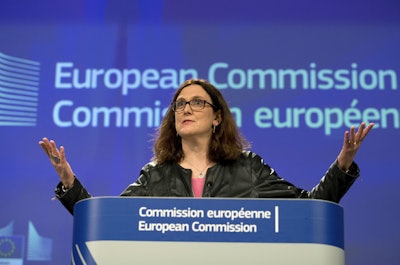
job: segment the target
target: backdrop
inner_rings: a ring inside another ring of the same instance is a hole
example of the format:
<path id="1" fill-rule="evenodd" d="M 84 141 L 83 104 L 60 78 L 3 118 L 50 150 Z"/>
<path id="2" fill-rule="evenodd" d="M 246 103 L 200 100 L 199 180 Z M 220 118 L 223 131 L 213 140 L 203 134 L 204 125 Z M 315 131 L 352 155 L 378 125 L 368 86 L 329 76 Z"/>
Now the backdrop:
<path id="1" fill-rule="evenodd" d="M 240 129 L 252 144 L 252 150 L 257 153 L 284 178 L 305 189 L 311 189 L 320 179 L 340 151 L 345 130 L 363 121 L 377 123 L 355 158 L 363 175 L 341 201 L 345 214 L 345 235 L 346 265 L 399 264 L 400 231 L 398 227 L 399 178 L 395 172 L 400 158 L 399 123 L 400 2 L 395 0 L 333 1 L 112 1 L 69 1 L 65 3 L 50 1 L 1 1 L 0 6 L 0 86 L 1 173 L 0 261 L 11 262 L 11 258 L 27 264 L 69 264 L 72 238 L 72 217 L 53 196 L 58 177 L 38 144 L 42 137 L 47 137 L 66 147 L 66 155 L 74 171 L 93 196 L 118 196 L 125 187 L 136 179 L 141 168 L 152 156 L 152 137 L 175 90 L 186 79 L 194 77 L 207 79 L 217 86 L 228 100 Z"/>

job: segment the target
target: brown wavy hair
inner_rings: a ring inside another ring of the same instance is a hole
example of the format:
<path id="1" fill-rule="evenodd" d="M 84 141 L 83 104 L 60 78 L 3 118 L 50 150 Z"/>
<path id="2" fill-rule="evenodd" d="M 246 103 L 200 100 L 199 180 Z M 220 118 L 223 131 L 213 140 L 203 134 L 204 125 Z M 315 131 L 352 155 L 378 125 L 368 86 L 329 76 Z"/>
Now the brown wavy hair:
<path id="1" fill-rule="evenodd" d="M 218 89 L 207 81 L 202 79 L 189 79 L 182 84 L 177 90 L 174 95 L 170 106 L 162 122 L 155 135 L 153 151 L 154 153 L 153 160 L 160 164 L 164 163 L 179 162 L 184 158 L 180 137 L 177 133 L 175 126 L 175 114 L 172 108 L 172 102 L 174 102 L 184 88 L 190 85 L 199 85 L 208 93 L 215 108 L 213 108 L 214 112 L 220 111 L 221 115 L 221 123 L 215 129 L 215 133 L 212 133 L 211 140 L 209 144 L 209 152 L 208 157 L 211 161 L 216 162 L 232 161 L 238 158 L 244 149 L 250 148 L 250 144 L 241 134 L 236 124 L 233 116 L 226 101 Z"/>

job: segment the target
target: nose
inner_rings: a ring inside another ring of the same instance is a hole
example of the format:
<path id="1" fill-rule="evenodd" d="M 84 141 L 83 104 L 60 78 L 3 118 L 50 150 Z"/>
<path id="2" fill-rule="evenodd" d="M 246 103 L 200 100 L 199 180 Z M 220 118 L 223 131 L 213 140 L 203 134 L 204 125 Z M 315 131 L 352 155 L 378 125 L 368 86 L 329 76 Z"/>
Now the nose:
<path id="1" fill-rule="evenodd" d="M 189 101 L 185 103 L 185 107 L 184 107 L 183 111 L 186 113 L 190 112 L 191 114 L 192 110 L 190 105 L 190 101 Z"/>

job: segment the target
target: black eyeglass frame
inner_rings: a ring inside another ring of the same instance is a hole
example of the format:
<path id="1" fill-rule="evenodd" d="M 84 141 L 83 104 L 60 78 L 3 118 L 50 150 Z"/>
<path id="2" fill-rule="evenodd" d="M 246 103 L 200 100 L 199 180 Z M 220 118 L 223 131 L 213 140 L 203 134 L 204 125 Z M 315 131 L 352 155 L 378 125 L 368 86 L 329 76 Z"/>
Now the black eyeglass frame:
<path id="1" fill-rule="evenodd" d="M 186 100 L 182 100 L 174 101 L 171 103 L 171 107 L 174 112 L 182 112 L 185 108 L 188 103 L 190 107 L 190 108 L 195 111 L 200 111 L 204 109 L 206 103 L 212 107 L 215 111 L 217 108 L 217 107 L 211 103 L 206 100 L 198 99 L 191 99 L 193 100 L 186 101 Z M 201 108 L 196 109 L 198 108 L 193 109 L 192 101 L 193 102 L 199 102 L 199 101 L 203 103 Z M 176 107 L 176 103 L 178 102 L 182 102 L 184 101 L 186 103 L 178 110 Z"/>

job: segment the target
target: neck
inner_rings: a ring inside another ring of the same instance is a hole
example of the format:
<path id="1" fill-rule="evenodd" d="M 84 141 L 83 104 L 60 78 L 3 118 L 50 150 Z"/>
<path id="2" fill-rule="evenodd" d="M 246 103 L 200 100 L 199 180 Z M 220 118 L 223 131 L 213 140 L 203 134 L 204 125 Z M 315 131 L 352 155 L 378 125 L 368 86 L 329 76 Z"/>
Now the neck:
<path id="1" fill-rule="evenodd" d="M 184 154 L 184 160 L 188 160 L 193 162 L 191 163 L 200 162 L 201 164 L 201 161 L 206 162 L 208 161 L 208 151 L 209 141 L 192 141 L 182 140 L 182 150 Z"/>
<path id="2" fill-rule="evenodd" d="M 197 138 L 196 140 L 191 139 L 191 140 L 186 139 L 182 139 L 182 149 L 184 156 L 180 164 L 182 166 L 185 168 L 190 168 L 193 173 L 192 177 L 199 178 L 205 177 L 206 170 L 213 164 L 208 158 L 208 153 L 209 139 L 201 139 Z"/>

